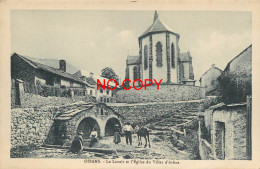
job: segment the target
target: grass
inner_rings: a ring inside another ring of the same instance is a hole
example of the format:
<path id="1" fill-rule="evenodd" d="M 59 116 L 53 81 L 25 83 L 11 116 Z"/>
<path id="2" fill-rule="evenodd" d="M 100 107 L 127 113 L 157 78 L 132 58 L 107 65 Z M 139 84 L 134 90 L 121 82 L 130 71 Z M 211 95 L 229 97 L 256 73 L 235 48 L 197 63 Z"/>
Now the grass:
<path id="1" fill-rule="evenodd" d="M 11 148 L 10 153 L 10 157 L 13 158 L 26 158 L 31 151 L 38 149 L 38 146 L 34 144 L 28 144 L 30 145 L 18 146 Z"/>

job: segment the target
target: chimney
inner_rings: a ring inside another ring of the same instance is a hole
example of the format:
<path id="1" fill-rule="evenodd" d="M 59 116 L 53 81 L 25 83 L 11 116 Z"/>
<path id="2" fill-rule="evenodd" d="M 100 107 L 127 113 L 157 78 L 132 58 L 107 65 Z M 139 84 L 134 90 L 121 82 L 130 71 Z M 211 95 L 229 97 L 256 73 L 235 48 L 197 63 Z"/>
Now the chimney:
<path id="1" fill-rule="evenodd" d="M 215 64 L 212 64 L 211 67 L 213 70 L 215 68 Z"/>
<path id="2" fill-rule="evenodd" d="M 93 77 L 93 72 L 90 72 L 89 76 L 90 74 L 90 77 Z"/>
<path id="3" fill-rule="evenodd" d="M 65 72 L 66 72 L 66 61 L 64 60 L 60 60 L 59 63 L 59 69 Z"/>
<path id="4" fill-rule="evenodd" d="M 86 76 L 81 76 L 81 80 L 86 81 Z"/>

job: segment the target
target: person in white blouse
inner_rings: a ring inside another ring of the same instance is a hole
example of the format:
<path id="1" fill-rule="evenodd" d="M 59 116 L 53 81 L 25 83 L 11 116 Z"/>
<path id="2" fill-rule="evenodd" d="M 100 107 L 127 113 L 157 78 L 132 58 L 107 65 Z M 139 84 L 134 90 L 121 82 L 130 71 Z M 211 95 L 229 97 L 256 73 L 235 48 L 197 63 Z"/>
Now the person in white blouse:
<path id="1" fill-rule="evenodd" d="M 91 133 L 90 132 L 90 137 L 91 139 L 89 147 L 91 147 L 97 142 L 99 141 L 97 140 L 98 134 L 96 128 L 94 127 Z"/>

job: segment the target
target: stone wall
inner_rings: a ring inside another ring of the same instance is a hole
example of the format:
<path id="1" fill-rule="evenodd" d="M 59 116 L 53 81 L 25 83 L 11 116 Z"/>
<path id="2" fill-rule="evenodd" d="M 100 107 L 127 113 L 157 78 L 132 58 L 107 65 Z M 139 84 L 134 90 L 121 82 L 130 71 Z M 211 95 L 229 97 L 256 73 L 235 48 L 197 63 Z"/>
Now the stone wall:
<path id="1" fill-rule="evenodd" d="M 52 96 L 44 97 L 39 95 L 27 93 L 25 93 L 20 97 L 21 99 L 21 107 L 29 108 L 34 107 L 54 106 L 60 106 L 76 102 L 80 101 L 84 101 L 87 102 L 91 101 L 93 102 L 95 100 L 91 100 L 89 97 L 85 96 L 75 96 L 71 98 L 69 97 L 56 97 Z"/>
<path id="2" fill-rule="evenodd" d="M 122 126 L 120 120 L 121 116 L 114 114 L 113 110 L 102 103 L 98 104 L 99 105 L 93 104 L 94 106 L 81 112 L 76 115 L 71 119 L 67 120 L 63 120 L 57 119 L 57 115 L 61 115 L 65 112 L 72 110 L 73 111 L 77 111 L 83 104 L 71 104 L 63 106 L 58 106 L 35 108 L 19 108 L 11 109 L 11 147 L 34 144 L 39 146 L 44 144 L 48 144 L 63 145 L 67 140 L 70 144 L 75 135 L 79 125 L 84 119 L 89 118 L 98 123 L 96 127 L 100 129 L 98 132 L 100 136 L 105 136 L 106 132 L 109 128 L 105 128 L 110 125 L 114 125 L 115 122 L 121 126 Z M 86 134 L 83 129 L 84 137 L 87 135 L 89 136 L 90 132 Z M 88 126 L 88 130 L 91 130 L 94 126 Z M 112 119 L 112 122 L 108 121 Z"/>
<path id="3" fill-rule="evenodd" d="M 240 159 L 238 160 L 248 159 L 247 148 L 247 104 L 241 104 L 227 105 L 219 104 L 221 105 L 212 106 L 210 109 L 212 110 L 207 110 L 205 116 L 207 120 L 205 122 L 207 128 L 211 130 L 211 135 L 212 145 L 215 149 L 213 154 L 215 158 L 219 158 L 218 155 L 222 151 L 224 151 L 224 158 L 230 160 Z M 224 138 L 221 142 L 222 133 L 221 135 L 221 130 L 224 130 Z M 221 150 L 224 143 L 224 150 Z"/>
<path id="4" fill-rule="evenodd" d="M 180 111 L 182 110 L 186 111 L 190 110 L 193 111 L 197 111 L 203 104 L 205 100 L 202 100 L 198 101 L 190 101 L 176 102 L 152 103 L 143 103 L 135 104 L 115 103 L 106 103 L 111 107 L 118 113 L 125 117 L 125 121 L 129 121 L 131 123 L 147 122 L 150 120 L 163 115 L 171 113 L 176 113 L 176 111 Z"/>
<path id="5" fill-rule="evenodd" d="M 205 97 L 205 88 L 200 87 L 196 86 L 192 86 L 176 84 L 172 84 L 168 85 L 166 84 L 162 84 L 159 86 L 159 90 L 157 90 L 157 86 L 156 85 L 148 86 L 146 90 L 144 90 L 144 86 L 141 90 L 135 90 L 133 87 L 129 90 L 123 90 L 125 89 L 120 90 L 115 93 L 115 102 L 122 103 L 131 103 L 152 102 L 170 102 L 188 100 L 195 100 L 204 99 Z"/>
<path id="6" fill-rule="evenodd" d="M 56 107 L 47 107 L 39 109 L 29 108 L 20 109 L 22 108 L 11 109 L 11 147 L 16 147 L 16 146 L 32 144 L 41 145 L 46 142 L 48 142 L 52 140 L 54 140 L 54 135 L 51 134 L 54 127 L 53 119 L 56 114 L 60 112 L 60 109 Z"/>

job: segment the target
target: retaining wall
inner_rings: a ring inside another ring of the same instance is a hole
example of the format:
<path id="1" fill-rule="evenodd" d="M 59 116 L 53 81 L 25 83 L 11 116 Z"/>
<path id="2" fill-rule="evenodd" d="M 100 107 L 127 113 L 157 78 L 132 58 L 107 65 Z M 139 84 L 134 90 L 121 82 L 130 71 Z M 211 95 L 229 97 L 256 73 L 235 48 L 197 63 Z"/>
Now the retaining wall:
<path id="1" fill-rule="evenodd" d="M 45 108 L 38 109 L 30 108 L 23 109 L 19 108 L 13 109 L 11 111 L 11 147 L 15 147 L 15 146 L 32 144 L 41 145 L 46 142 L 48 142 L 54 140 L 54 136 L 51 134 L 54 127 L 53 119 L 56 114 L 60 112 L 60 109 L 56 107 L 47 107 Z"/>
<path id="2" fill-rule="evenodd" d="M 144 87 L 140 90 L 136 90 L 132 87 L 130 90 L 126 90 L 122 89 L 116 92 L 114 98 L 115 98 L 114 102 L 123 103 L 131 103 L 152 102 L 171 102 L 178 101 L 191 100 L 195 100 L 204 99 L 205 97 L 205 88 L 196 86 L 192 86 L 176 84 L 162 84 L 159 86 L 159 90 L 157 90 L 157 86 L 156 85 L 148 86 L 146 90 L 145 91 Z"/>
<path id="3" fill-rule="evenodd" d="M 147 103 L 135 104 L 115 103 L 106 103 L 111 107 L 118 113 L 125 117 L 125 121 L 129 121 L 131 123 L 148 122 L 148 121 L 156 118 L 161 116 L 165 114 L 174 113 L 176 113 L 176 111 L 180 111 L 182 110 L 187 111 L 189 110 L 196 111 L 201 107 L 205 100 L 196 100 L 192 101 L 188 101 L 174 102 L 154 103 Z"/>

